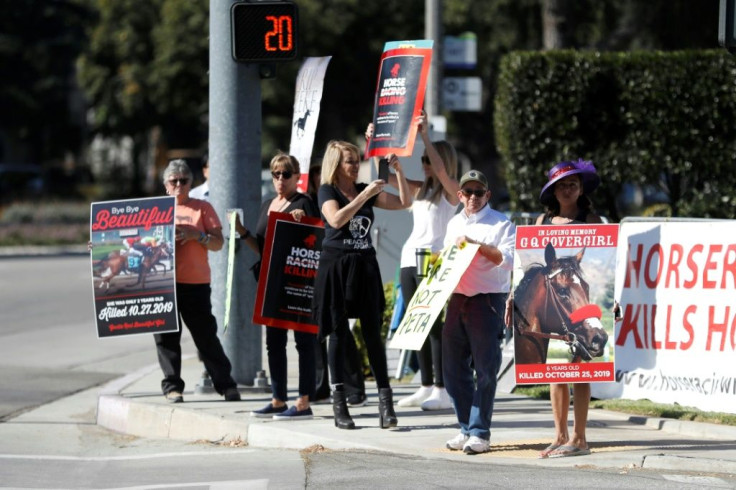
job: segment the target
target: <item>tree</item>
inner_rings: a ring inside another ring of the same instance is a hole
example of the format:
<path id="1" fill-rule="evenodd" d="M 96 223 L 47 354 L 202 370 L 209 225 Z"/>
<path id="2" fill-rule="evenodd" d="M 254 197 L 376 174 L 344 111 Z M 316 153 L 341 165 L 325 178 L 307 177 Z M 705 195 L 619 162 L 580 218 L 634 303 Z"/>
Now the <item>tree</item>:
<path id="1" fill-rule="evenodd" d="M 89 99 L 93 112 L 93 131 L 114 138 L 129 136 L 133 139 L 133 172 L 130 188 L 122 190 L 123 193 L 141 194 L 150 132 L 160 126 L 168 146 L 198 148 L 206 142 L 208 95 L 208 38 L 209 14 L 207 2 L 194 2 L 187 0 L 154 0 L 143 2 L 135 0 L 87 0 L 99 17 L 90 30 L 90 44 L 79 60 L 79 80 Z"/>
<path id="2" fill-rule="evenodd" d="M 150 33 L 160 21 L 160 8 L 163 0 L 140 2 L 133 0 L 87 0 L 97 15 L 97 22 L 91 26 L 89 34 L 90 44 L 78 61 L 78 79 L 87 96 L 92 109 L 92 130 L 100 134 L 112 137 L 130 136 L 133 141 L 132 155 L 133 161 L 133 173 L 129 190 L 119 184 L 118 189 L 123 193 L 141 194 L 143 178 L 143 152 L 146 148 L 147 134 L 159 121 L 152 98 L 153 91 L 150 86 L 150 66 L 154 58 L 154 47 Z"/>
<path id="3" fill-rule="evenodd" d="M 79 120 L 74 121 L 70 108 L 70 98 L 74 88 L 73 79 L 74 61 L 85 42 L 83 25 L 88 19 L 88 13 L 78 0 L 59 0 L 52 2 L 41 0 L 29 0 L 21 2 L 10 0 L 0 0 L 0 92 L 0 100 L 4 101 L 0 115 L 0 132 L 5 132 L 9 149 L 0 147 L 0 159 L 26 160 L 36 163 L 62 157 L 66 151 L 77 152 L 82 144 L 82 128 Z"/>

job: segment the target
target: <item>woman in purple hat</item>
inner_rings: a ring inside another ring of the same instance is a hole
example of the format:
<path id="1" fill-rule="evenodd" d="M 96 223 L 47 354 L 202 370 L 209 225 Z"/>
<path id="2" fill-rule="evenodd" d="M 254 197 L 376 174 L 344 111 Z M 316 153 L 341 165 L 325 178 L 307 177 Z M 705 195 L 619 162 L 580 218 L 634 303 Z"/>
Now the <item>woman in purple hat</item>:
<path id="1" fill-rule="evenodd" d="M 540 200 L 546 207 L 546 212 L 536 219 L 536 225 L 594 223 L 602 223 L 601 218 L 592 211 L 592 204 L 588 195 L 598 187 L 600 180 L 595 168 L 591 162 L 580 159 L 576 162 L 560 162 L 548 171 L 548 181 L 540 193 Z M 540 453 L 540 458 L 584 455 L 590 453 L 585 434 L 591 392 L 589 383 L 573 383 L 573 397 L 574 423 L 571 437 L 568 431 L 568 415 L 570 403 L 570 393 L 568 383 L 550 384 L 550 394 L 556 434 L 552 443 Z"/>

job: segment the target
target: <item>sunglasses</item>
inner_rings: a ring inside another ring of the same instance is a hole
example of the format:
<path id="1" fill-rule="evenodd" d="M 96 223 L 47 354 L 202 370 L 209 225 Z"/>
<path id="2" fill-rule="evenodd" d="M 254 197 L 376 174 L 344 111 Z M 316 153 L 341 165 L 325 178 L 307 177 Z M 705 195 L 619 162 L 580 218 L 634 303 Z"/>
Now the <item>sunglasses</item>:
<path id="1" fill-rule="evenodd" d="M 273 177 L 273 178 L 278 180 L 281 176 L 282 177 L 286 180 L 290 179 L 294 174 L 290 171 L 275 171 L 271 173 Z"/>
<path id="2" fill-rule="evenodd" d="M 421 159 L 422 164 L 425 165 L 430 165 L 430 161 L 428 157 L 426 156 L 422 156 Z"/>
<path id="3" fill-rule="evenodd" d="M 467 188 L 462 188 L 461 191 L 465 197 L 469 197 L 473 195 L 479 198 L 483 197 L 486 193 L 488 191 L 480 189 L 475 189 L 475 190 Z"/>
<path id="4" fill-rule="evenodd" d="M 168 183 L 173 186 L 179 185 L 183 186 L 188 184 L 189 182 L 189 178 L 174 178 L 168 180 Z"/>

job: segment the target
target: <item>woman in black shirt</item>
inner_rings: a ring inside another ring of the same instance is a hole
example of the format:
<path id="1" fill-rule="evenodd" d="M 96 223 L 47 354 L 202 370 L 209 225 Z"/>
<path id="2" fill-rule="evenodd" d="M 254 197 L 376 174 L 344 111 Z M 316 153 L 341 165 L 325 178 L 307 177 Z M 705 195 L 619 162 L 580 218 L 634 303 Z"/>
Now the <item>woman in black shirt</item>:
<path id="1" fill-rule="evenodd" d="M 358 147 L 350 143 L 332 140 L 327 146 L 323 160 L 321 184 L 318 193 L 319 206 L 325 226 L 325 234 L 315 286 L 313 312 L 320 328 L 320 341 L 329 337 L 328 352 L 329 365 L 333 386 L 333 408 L 336 426 L 342 429 L 354 429 L 355 425 L 348 411 L 343 383 L 347 334 L 351 335 L 347 318 L 359 318 L 369 360 L 379 391 L 380 426 L 384 428 L 395 427 L 397 423 L 389 381 L 385 350 L 380 334 L 382 315 L 385 305 L 381 276 L 370 234 L 374 218 L 373 206 L 390 210 L 407 208 L 411 203 L 410 192 L 398 158 L 394 155 L 388 155 L 389 164 L 394 170 L 398 179 L 399 196 L 382 191 L 387 182 L 375 180 L 367 184 L 357 183 L 360 161 Z"/>

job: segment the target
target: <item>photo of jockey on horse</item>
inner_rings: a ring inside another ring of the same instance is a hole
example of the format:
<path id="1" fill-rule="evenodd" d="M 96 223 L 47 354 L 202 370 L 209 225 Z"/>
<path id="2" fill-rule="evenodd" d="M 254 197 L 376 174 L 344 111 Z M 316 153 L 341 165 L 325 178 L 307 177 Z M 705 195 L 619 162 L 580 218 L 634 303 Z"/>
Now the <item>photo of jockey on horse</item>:
<path id="1" fill-rule="evenodd" d="M 104 242 L 96 245 L 100 250 L 105 249 L 110 250 L 104 255 L 100 255 L 100 259 L 93 259 L 92 267 L 95 280 L 95 295 L 104 295 L 121 292 L 126 288 L 146 289 L 146 282 L 151 275 L 160 273 L 162 279 L 170 276 L 173 270 L 173 247 L 159 235 L 133 235 L 125 237 L 122 241 L 123 249 L 116 244 L 112 250 Z M 115 286 L 111 289 L 112 282 L 116 277 Z"/>

